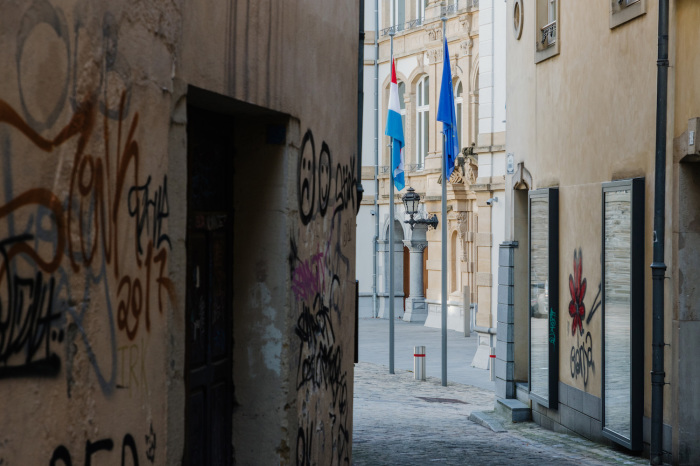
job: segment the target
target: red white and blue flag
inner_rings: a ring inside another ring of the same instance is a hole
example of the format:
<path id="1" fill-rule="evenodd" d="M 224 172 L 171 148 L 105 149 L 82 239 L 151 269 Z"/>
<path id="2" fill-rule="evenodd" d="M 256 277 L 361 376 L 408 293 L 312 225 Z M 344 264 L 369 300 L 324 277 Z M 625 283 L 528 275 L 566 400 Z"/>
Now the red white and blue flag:
<path id="1" fill-rule="evenodd" d="M 396 188 L 399 192 L 405 187 L 404 168 L 404 135 L 401 114 L 401 104 L 399 98 L 398 86 L 394 61 L 392 56 L 392 72 L 385 135 L 392 137 L 392 177 Z"/>

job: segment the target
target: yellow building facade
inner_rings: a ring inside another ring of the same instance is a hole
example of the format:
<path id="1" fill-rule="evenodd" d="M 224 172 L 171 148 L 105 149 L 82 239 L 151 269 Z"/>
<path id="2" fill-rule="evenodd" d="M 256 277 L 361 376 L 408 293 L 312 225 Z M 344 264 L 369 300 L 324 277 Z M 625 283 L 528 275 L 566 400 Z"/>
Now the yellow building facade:
<path id="1" fill-rule="evenodd" d="M 667 2 L 670 6 L 667 125 L 660 128 L 668 143 L 662 148 L 666 172 L 662 209 L 665 213 L 663 331 L 664 374 L 657 375 L 663 384 L 663 423 L 652 420 L 652 333 L 659 322 L 652 318 L 652 251 L 659 234 L 654 231 L 655 153 L 657 114 L 657 51 L 660 2 L 654 0 L 577 2 L 509 0 L 507 46 L 508 152 L 514 154 L 515 174 L 506 176 L 507 246 L 500 265 L 512 279 L 502 287 L 508 298 L 498 330 L 509 335 L 509 343 L 500 355 L 502 397 L 520 399 L 531 406 L 534 420 L 544 426 L 647 453 L 659 444 L 664 459 L 680 465 L 700 462 L 700 398 L 693 388 L 700 375 L 700 365 L 691 354 L 697 353 L 698 309 L 694 281 L 698 275 L 696 217 L 698 200 L 695 137 L 700 98 L 696 76 L 700 65 L 695 50 L 700 41 L 694 20 L 700 19 L 700 4 L 682 0 Z"/>

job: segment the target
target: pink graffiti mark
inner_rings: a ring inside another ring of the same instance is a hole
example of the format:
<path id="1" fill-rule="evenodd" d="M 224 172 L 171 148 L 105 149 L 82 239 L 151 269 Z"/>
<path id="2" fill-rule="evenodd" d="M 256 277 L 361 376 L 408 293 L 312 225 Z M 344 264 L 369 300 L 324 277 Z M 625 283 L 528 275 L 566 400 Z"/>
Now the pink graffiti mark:
<path id="1" fill-rule="evenodd" d="M 570 315 L 573 319 L 572 324 L 572 334 L 574 336 L 578 327 L 581 335 L 584 333 L 583 324 L 583 320 L 586 312 L 584 302 L 587 285 L 586 279 L 582 277 L 582 252 L 579 247 L 578 253 L 574 249 L 574 259 L 573 263 L 574 269 L 574 276 L 570 274 L 569 281 L 570 293 L 572 298 L 569 305 L 569 311 Z"/>
<path id="2" fill-rule="evenodd" d="M 324 254 L 319 252 L 301 263 L 301 265 L 295 268 L 292 283 L 292 290 L 298 300 L 304 300 L 312 297 L 325 288 Z"/>

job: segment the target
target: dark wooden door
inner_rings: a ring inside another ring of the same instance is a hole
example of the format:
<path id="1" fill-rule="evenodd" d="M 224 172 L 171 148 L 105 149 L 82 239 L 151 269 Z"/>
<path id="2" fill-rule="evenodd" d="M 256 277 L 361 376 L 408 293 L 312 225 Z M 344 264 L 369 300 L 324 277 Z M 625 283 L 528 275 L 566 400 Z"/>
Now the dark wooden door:
<path id="1" fill-rule="evenodd" d="M 233 321 L 232 317 L 233 253 L 232 169 L 230 170 L 233 148 L 230 142 L 232 123 L 222 116 L 190 107 L 188 111 L 188 174 L 187 276 L 186 327 L 186 438 L 184 465 L 227 465 L 233 463 L 232 439 L 232 407 L 234 392 L 232 372 Z"/>

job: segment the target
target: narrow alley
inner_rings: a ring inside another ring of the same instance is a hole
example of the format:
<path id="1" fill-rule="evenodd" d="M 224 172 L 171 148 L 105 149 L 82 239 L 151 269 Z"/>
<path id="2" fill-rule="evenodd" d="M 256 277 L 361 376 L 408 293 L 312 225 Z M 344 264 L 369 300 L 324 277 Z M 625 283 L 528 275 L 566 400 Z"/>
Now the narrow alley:
<path id="1" fill-rule="evenodd" d="M 465 338 L 458 332 L 448 331 L 451 352 L 447 352 L 452 372 L 448 371 L 448 386 L 443 388 L 439 377 L 433 377 L 429 368 L 426 382 L 416 381 L 407 364 L 408 358 L 399 353 L 409 347 L 408 339 L 421 339 L 427 342 L 439 339 L 439 330 L 426 328 L 418 324 L 397 322 L 395 331 L 397 355 L 394 375 L 389 374 L 388 363 L 377 363 L 381 358 L 388 359 L 388 321 L 376 319 L 361 319 L 359 326 L 359 362 L 355 367 L 353 450 L 353 464 L 358 465 L 414 465 L 437 464 L 462 465 L 502 465 L 507 464 L 530 465 L 553 464 L 561 465 L 648 464 L 648 460 L 573 435 L 558 433 L 544 429 L 532 422 L 508 423 L 493 413 L 495 396 L 492 389 L 488 389 L 488 371 L 471 368 L 469 364 L 476 348 L 472 338 Z M 476 412 L 486 413 L 482 416 L 498 433 L 469 419 Z M 438 351 L 431 364 L 439 371 L 440 363 Z M 470 377 L 483 388 L 467 384 Z M 454 369 L 461 365 L 463 370 Z"/>

